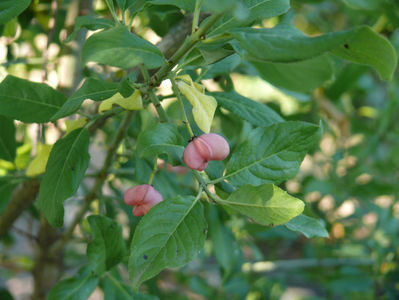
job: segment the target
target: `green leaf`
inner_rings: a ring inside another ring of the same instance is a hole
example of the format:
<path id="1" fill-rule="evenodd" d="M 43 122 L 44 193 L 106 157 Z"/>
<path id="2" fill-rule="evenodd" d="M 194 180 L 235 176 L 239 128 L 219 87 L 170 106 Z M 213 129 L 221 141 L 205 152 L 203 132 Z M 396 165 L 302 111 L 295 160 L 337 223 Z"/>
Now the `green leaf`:
<path id="1" fill-rule="evenodd" d="M 5 117 L 1 116 L 0 117 L 0 159 L 3 159 L 8 161 L 13 162 L 16 156 L 16 149 L 15 130 L 15 126 L 13 120 L 11 120 Z"/>
<path id="2" fill-rule="evenodd" d="M 73 300 L 88 299 L 98 284 L 98 279 L 95 275 L 91 273 L 89 268 L 84 268 L 79 271 L 77 275 L 60 281 L 51 289 L 47 297 L 47 300 Z"/>
<path id="3" fill-rule="evenodd" d="M 122 261 L 127 251 L 124 239 L 123 239 L 121 226 L 115 221 L 104 216 L 96 215 L 92 215 L 87 218 L 91 228 L 92 238 L 91 242 L 87 245 L 87 255 L 90 267 L 97 275 L 101 275 L 108 270 Z"/>
<path id="4" fill-rule="evenodd" d="M 285 191 L 272 184 L 264 184 L 259 186 L 246 185 L 241 187 L 232 193 L 227 200 L 218 199 L 218 203 L 226 206 L 250 218 L 254 221 L 262 225 L 273 226 L 279 225 L 287 222 L 302 213 L 305 204 L 300 200 L 287 194 Z"/>
<path id="5" fill-rule="evenodd" d="M 7 289 L 1 288 L 0 291 L 0 299 L 5 300 L 14 300 L 14 298 L 11 294 Z"/>
<path id="6" fill-rule="evenodd" d="M 0 115 L 1 115 L 28 123 L 42 123 L 50 121 L 51 116 L 58 111 L 65 101 L 66 100 L 65 96 L 45 84 L 33 82 L 9 75 L 0 83 Z"/>
<path id="7" fill-rule="evenodd" d="M 334 74 L 334 67 L 333 62 L 329 55 L 325 54 L 308 60 L 290 63 L 278 63 L 256 62 L 251 62 L 252 64 L 257 70 L 262 78 L 274 85 L 281 88 L 299 92 L 309 92 L 320 86 L 327 81 L 332 79 Z"/>
<path id="8" fill-rule="evenodd" d="M 90 156 L 88 152 L 89 144 L 89 130 L 85 127 L 73 131 L 65 137 L 57 141 L 50 154 L 45 173 L 41 183 L 38 198 L 38 205 L 41 210 L 51 225 L 59 227 L 63 225 L 64 210 L 63 205 L 64 201 L 75 193 L 78 188 L 86 170 L 89 164 Z"/>
<path id="9" fill-rule="evenodd" d="M 308 37 L 291 24 L 284 22 L 271 29 L 267 29 L 243 28 L 232 31 L 232 34 L 239 43 L 243 50 L 237 49 L 242 57 L 250 61 L 263 62 L 276 62 L 281 63 L 296 62 L 313 58 L 330 51 L 337 56 L 356 63 L 368 65 L 374 67 L 378 72 L 382 79 L 387 80 L 391 78 L 397 63 L 396 53 L 393 47 L 388 40 L 372 31 L 373 30 L 366 26 L 355 27 L 351 29 L 322 35 L 314 37 Z"/>
<path id="10" fill-rule="evenodd" d="M 195 7 L 195 4 L 196 0 L 151 0 L 146 2 L 157 5 L 173 5 L 178 7 L 184 10 L 189 11 L 193 11 Z"/>
<path id="11" fill-rule="evenodd" d="M 110 28 L 114 26 L 116 24 L 110 20 L 103 18 L 98 18 L 90 16 L 78 16 L 75 20 L 73 32 L 65 39 L 66 44 L 67 43 L 75 39 L 78 33 L 82 28 L 86 28 L 90 30 L 96 30 L 104 28 Z"/>
<path id="12" fill-rule="evenodd" d="M 240 2 L 239 0 L 221 0 L 217 1 L 207 0 L 202 0 L 203 4 L 205 8 L 206 9 L 213 12 L 217 12 L 219 13 L 234 10 L 236 9 Z"/>
<path id="13" fill-rule="evenodd" d="M 290 6 L 290 0 L 244 0 L 243 5 L 248 9 L 249 13 L 247 17 L 243 19 L 239 19 L 233 14 L 225 14 L 216 24 L 210 31 L 209 36 L 218 34 L 222 34 L 230 31 L 231 29 L 239 27 L 244 27 L 256 21 L 265 19 L 284 14 L 289 10 Z"/>
<path id="14" fill-rule="evenodd" d="M 355 86 L 361 76 L 369 70 L 369 67 L 355 64 L 348 64 L 339 69 L 339 74 L 336 74 L 334 82 L 325 89 L 324 91 L 329 100 L 337 101 L 343 93 Z"/>
<path id="15" fill-rule="evenodd" d="M 259 185 L 263 183 L 271 183 L 278 184 L 283 181 L 293 177 L 297 172 L 306 152 L 312 149 L 317 145 L 321 135 L 321 128 L 316 125 L 308 123 L 296 121 L 289 121 L 282 123 L 274 124 L 270 126 L 256 129 L 250 132 L 246 141 L 237 147 L 228 163 L 224 178 L 229 180 L 233 185 L 240 186 L 250 183 L 253 185 Z"/>
<path id="16" fill-rule="evenodd" d="M 179 196 L 175 198 L 165 200 L 154 207 L 142 218 L 135 231 L 131 247 L 131 254 L 129 260 L 129 274 L 135 288 L 139 287 L 141 283 L 153 277 L 166 267 L 179 267 L 185 264 L 194 258 L 202 248 L 206 237 L 207 225 L 204 217 L 202 204 L 190 196 L 183 197 Z"/>
<path id="17" fill-rule="evenodd" d="M 318 237 L 324 237 L 328 239 L 329 235 L 325 227 L 325 226 L 322 225 L 320 221 L 314 218 L 309 217 L 303 214 L 300 215 L 294 218 L 284 225 L 288 228 L 288 229 L 294 231 L 299 232 L 306 236 L 307 238 Z"/>
<path id="18" fill-rule="evenodd" d="M 103 101 L 100 105 L 98 109 L 99 113 L 103 113 L 104 111 L 111 110 L 115 104 L 127 110 L 140 110 L 143 108 L 143 104 L 141 95 L 140 90 L 137 89 L 134 93 L 127 97 L 126 98 L 118 92 L 110 98 Z"/>
<path id="19" fill-rule="evenodd" d="M 118 92 L 119 85 L 116 83 L 107 82 L 99 80 L 92 78 L 87 78 L 81 88 L 79 89 L 70 97 L 67 100 L 59 110 L 52 116 L 51 121 L 54 121 L 58 119 L 72 114 L 79 110 L 84 100 L 89 99 L 96 101 L 101 101 L 111 97 Z"/>
<path id="20" fill-rule="evenodd" d="M 285 121 L 275 111 L 271 109 L 265 104 L 260 103 L 247 98 L 237 93 L 233 92 L 218 92 L 216 93 L 211 93 L 211 95 L 215 97 L 218 103 L 224 108 L 232 112 L 241 118 L 256 126 L 266 126 L 270 125 L 274 123 L 279 123 Z"/>
<path id="21" fill-rule="evenodd" d="M 358 28 L 347 43 L 347 44 L 333 50 L 332 53 L 342 58 L 358 64 L 371 66 L 378 71 L 379 75 L 382 80 L 391 80 L 397 65 L 397 57 L 395 49 L 389 41 L 384 37 L 374 32 L 370 27 L 363 26 Z"/>
<path id="22" fill-rule="evenodd" d="M 20 14 L 30 5 L 31 1 L 32 0 L 1 0 L 0 3 L 0 24 L 4 24 Z"/>
<path id="23" fill-rule="evenodd" d="M 160 299 L 155 296 L 142 294 L 138 294 L 133 292 L 129 285 L 125 284 L 122 280 L 115 277 L 109 272 L 103 280 L 104 300 L 132 300 L 130 299 L 139 300 L 155 300 Z"/>
<path id="24" fill-rule="evenodd" d="M 46 167 L 51 150 L 53 146 L 54 145 L 45 144 L 43 145 L 39 143 L 37 143 L 37 152 L 36 156 L 29 164 L 26 170 L 26 175 L 30 177 L 38 176 L 39 175 L 45 172 Z"/>
<path id="25" fill-rule="evenodd" d="M 228 74 L 232 72 L 237 67 L 238 67 L 241 62 L 241 58 L 236 54 L 232 54 L 215 63 L 209 65 L 201 71 L 206 73 L 205 74 L 203 78 L 204 79 L 215 78 L 216 76 Z"/>
<path id="26" fill-rule="evenodd" d="M 168 123 L 161 123 L 150 129 L 141 132 L 137 139 L 137 146 L 136 151 L 140 157 L 146 157 L 151 158 L 155 156 L 163 153 L 167 154 L 172 164 L 177 164 L 181 163 L 181 161 L 184 149 L 184 142 L 178 131 L 176 126 L 172 124 Z"/>
<path id="27" fill-rule="evenodd" d="M 85 64 L 90 61 L 126 69 L 131 68 L 142 63 L 143 63 L 149 68 L 155 68 L 159 67 L 164 63 L 164 59 L 159 49 L 154 45 L 132 33 L 124 26 L 119 26 L 114 28 L 102 31 L 91 36 L 84 45 L 82 51 L 82 62 Z"/>
<path id="28" fill-rule="evenodd" d="M 381 0 L 343 0 L 344 3 L 350 7 L 354 9 L 366 10 L 370 10 L 370 11 L 374 10 L 378 10 L 383 5 Z"/>
<path id="29" fill-rule="evenodd" d="M 240 248 L 237 244 L 234 237 L 232 231 L 221 222 L 217 210 L 216 206 L 209 206 L 209 217 L 210 221 L 209 228 L 209 235 L 213 245 L 213 251 L 215 254 L 216 260 L 226 273 L 223 275 L 229 274 L 236 265 L 240 255 Z"/>

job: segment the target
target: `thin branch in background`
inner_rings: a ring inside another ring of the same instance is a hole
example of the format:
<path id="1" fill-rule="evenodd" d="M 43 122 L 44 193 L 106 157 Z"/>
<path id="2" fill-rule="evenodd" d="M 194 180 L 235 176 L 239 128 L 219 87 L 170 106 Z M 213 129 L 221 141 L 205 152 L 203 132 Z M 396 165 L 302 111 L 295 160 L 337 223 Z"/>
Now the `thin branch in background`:
<path id="1" fill-rule="evenodd" d="M 28 238 L 29 240 L 37 242 L 38 240 L 38 238 L 30 233 L 25 231 L 21 229 L 16 227 L 17 226 L 12 226 L 12 230 L 13 230 L 22 235 Z"/>
<path id="2" fill-rule="evenodd" d="M 242 269 L 243 273 L 266 273 L 282 271 L 286 271 L 295 269 L 323 267 L 328 268 L 344 266 L 372 266 L 376 263 L 375 259 L 362 257 L 357 258 L 330 258 L 316 259 L 312 258 L 306 259 L 278 260 L 280 261 L 264 261 L 251 263 L 247 263 L 243 264 Z"/>
<path id="3" fill-rule="evenodd" d="M 76 214 L 70 226 L 63 235 L 61 239 L 53 246 L 51 253 L 56 256 L 72 238 L 75 229 L 89 209 L 91 202 L 95 200 L 105 181 L 109 170 L 112 164 L 113 159 L 119 146 L 125 135 L 131 120 L 134 114 L 134 111 L 128 111 L 120 124 L 116 133 L 113 141 L 109 149 L 108 149 L 106 158 L 105 158 L 103 166 L 99 172 L 98 172 L 96 180 L 91 190 L 86 196 L 84 200 L 84 204 Z"/>
<path id="4" fill-rule="evenodd" d="M 52 0 L 51 5 L 51 15 L 48 26 L 49 28 L 48 36 L 47 40 L 47 44 L 43 51 L 43 64 L 42 68 L 43 70 L 42 81 L 46 83 L 48 71 L 49 49 L 51 43 L 54 37 L 55 31 L 55 27 L 58 9 L 58 0 Z"/>
<path id="5" fill-rule="evenodd" d="M 0 216 L 0 238 L 4 236 L 8 231 L 11 227 L 15 221 L 30 204 L 35 200 L 37 195 L 39 191 L 40 181 L 36 179 L 22 182 L 14 191 L 12 195 L 9 203 L 4 211 Z"/>

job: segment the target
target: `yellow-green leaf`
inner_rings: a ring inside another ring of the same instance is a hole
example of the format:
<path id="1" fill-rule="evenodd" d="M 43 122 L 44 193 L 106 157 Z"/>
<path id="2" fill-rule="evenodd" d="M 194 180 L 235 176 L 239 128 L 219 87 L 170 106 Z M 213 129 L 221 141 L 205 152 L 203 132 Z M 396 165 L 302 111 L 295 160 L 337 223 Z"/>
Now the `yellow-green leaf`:
<path id="1" fill-rule="evenodd" d="M 193 83 L 190 78 L 189 82 L 192 84 L 187 84 L 187 80 L 182 78 L 182 81 L 178 81 L 177 85 L 181 93 L 186 97 L 193 107 L 192 113 L 195 121 L 199 128 L 205 133 L 209 133 L 212 122 L 217 105 L 216 100 L 211 96 L 205 95 L 203 87 L 197 83 Z"/>
<path id="2" fill-rule="evenodd" d="M 85 117 L 74 120 L 66 120 L 65 122 L 66 130 L 65 135 L 69 134 L 71 132 L 76 129 L 83 127 L 87 122 L 87 118 Z"/>
<path id="3" fill-rule="evenodd" d="M 99 113 L 112 109 L 112 107 L 114 104 L 118 105 L 127 110 L 139 110 L 143 108 L 143 106 L 141 94 L 139 90 L 136 90 L 132 95 L 126 98 L 125 98 L 119 93 L 117 93 L 110 98 L 103 101 L 100 105 L 99 109 Z"/>
<path id="4" fill-rule="evenodd" d="M 49 156 L 53 145 L 44 144 L 44 145 L 39 144 L 38 147 L 38 153 L 34 159 L 30 162 L 26 171 L 26 175 L 32 177 L 37 176 L 45 172 L 46 167 Z"/>

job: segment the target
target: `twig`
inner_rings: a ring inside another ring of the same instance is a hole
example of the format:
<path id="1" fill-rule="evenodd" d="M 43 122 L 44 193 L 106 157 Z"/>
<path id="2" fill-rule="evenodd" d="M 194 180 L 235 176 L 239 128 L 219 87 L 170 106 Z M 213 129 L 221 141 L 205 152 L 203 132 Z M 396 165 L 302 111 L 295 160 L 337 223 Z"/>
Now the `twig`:
<path id="1" fill-rule="evenodd" d="M 277 271 L 291 270 L 297 268 L 329 267 L 346 266 L 366 266 L 373 265 L 377 262 L 371 258 L 324 258 L 322 259 L 296 259 L 290 260 L 270 261 L 266 261 L 251 263 L 245 263 L 242 267 L 243 272 L 248 273 L 266 273 L 270 272 Z"/>
<path id="2" fill-rule="evenodd" d="M 27 181 L 20 184 L 15 190 L 12 195 L 9 203 L 5 210 L 0 217 L 0 239 L 8 232 L 14 222 L 22 213 L 35 199 L 39 191 L 40 181 L 36 179 Z"/>
<path id="3" fill-rule="evenodd" d="M 18 228 L 14 226 L 12 226 L 12 230 L 14 230 L 20 234 L 28 238 L 33 241 L 37 242 L 38 240 L 38 238 L 30 233 L 20 229 L 21 228 Z"/>

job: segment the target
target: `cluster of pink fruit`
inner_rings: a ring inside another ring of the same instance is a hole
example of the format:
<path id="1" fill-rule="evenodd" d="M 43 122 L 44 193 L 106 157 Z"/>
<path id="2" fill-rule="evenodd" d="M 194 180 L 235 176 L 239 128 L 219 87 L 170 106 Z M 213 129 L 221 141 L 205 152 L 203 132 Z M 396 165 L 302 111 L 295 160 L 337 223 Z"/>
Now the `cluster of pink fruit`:
<path id="1" fill-rule="evenodd" d="M 229 155 L 230 149 L 228 143 L 222 136 L 212 133 L 204 134 L 199 137 L 194 137 L 189 143 L 185 149 L 183 155 L 183 159 L 185 163 L 190 169 L 202 171 L 207 167 L 209 161 L 214 160 L 223 160 Z M 128 205 L 134 205 L 133 215 L 137 216 L 141 216 L 145 214 L 154 206 L 163 200 L 162 195 L 150 185 L 146 184 L 142 184 L 128 189 L 124 195 L 124 202 Z"/>

